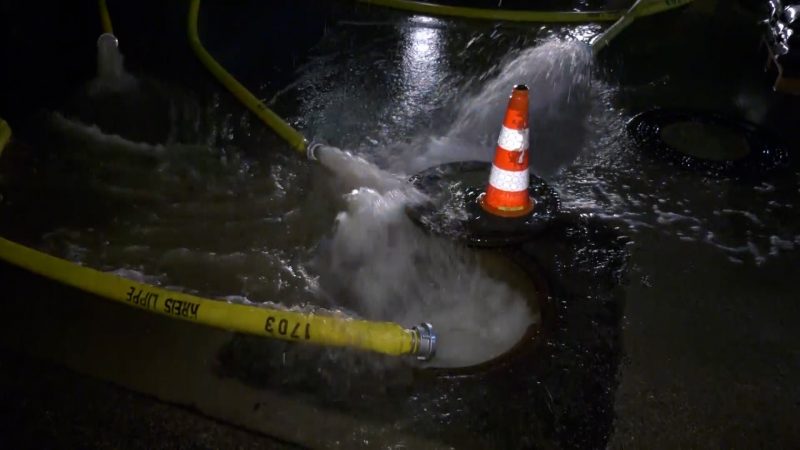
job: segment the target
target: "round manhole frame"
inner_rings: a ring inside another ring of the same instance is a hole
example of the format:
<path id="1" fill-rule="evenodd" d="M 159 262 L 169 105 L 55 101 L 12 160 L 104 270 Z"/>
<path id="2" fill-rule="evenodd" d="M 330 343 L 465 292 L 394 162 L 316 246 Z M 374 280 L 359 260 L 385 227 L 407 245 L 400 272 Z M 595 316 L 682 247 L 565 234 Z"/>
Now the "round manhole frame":
<path id="1" fill-rule="evenodd" d="M 473 365 L 454 367 L 419 367 L 414 371 L 423 377 L 448 378 L 468 377 L 497 371 L 503 369 L 517 359 L 524 356 L 530 356 L 539 353 L 541 347 L 554 328 L 556 321 L 556 310 L 551 298 L 551 293 L 547 279 L 541 268 L 532 257 L 525 254 L 520 248 L 499 248 L 483 251 L 497 251 L 524 272 L 536 290 L 536 295 L 533 300 L 538 308 L 540 320 L 529 325 L 522 337 L 507 350 L 497 356 Z"/>
<path id="2" fill-rule="evenodd" d="M 745 120 L 714 112 L 688 109 L 669 109 L 657 108 L 638 114 L 628 121 L 626 128 L 629 135 L 640 149 L 685 169 L 700 171 L 712 176 L 723 177 L 750 177 L 762 175 L 786 164 L 788 159 L 788 152 L 776 139 L 756 124 Z M 726 129 L 735 133 L 747 143 L 750 152 L 739 158 L 715 160 L 703 158 L 683 152 L 667 143 L 662 136 L 662 130 L 666 127 L 678 124 L 696 124 L 702 126 L 712 126 L 719 129 Z"/>

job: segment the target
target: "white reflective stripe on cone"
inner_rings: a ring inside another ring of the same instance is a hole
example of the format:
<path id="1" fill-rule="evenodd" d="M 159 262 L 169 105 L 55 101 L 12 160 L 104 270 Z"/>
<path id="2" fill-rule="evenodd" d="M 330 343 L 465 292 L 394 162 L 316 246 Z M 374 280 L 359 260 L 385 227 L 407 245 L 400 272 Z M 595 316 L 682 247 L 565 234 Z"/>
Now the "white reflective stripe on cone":
<path id="1" fill-rule="evenodd" d="M 527 169 L 518 171 L 510 171 L 502 169 L 493 164 L 489 181 L 490 185 L 498 189 L 509 192 L 513 192 L 524 191 L 528 189 L 529 181 L 529 172 Z"/>
<path id="2" fill-rule="evenodd" d="M 502 127 L 497 144 L 504 149 L 510 151 L 523 151 L 529 148 L 529 131 L 527 128 L 523 130 L 517 130 L 508 128 L 505 126 Z"/>

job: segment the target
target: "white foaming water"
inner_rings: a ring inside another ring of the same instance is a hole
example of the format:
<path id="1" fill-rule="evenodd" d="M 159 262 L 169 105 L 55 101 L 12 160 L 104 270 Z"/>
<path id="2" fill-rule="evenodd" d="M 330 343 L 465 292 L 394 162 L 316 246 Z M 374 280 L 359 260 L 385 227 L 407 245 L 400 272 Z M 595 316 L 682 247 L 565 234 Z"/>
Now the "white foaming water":
<path id="1" fill-rule="evenodd" d="M 589 47 L 581 42 L 552 40 L 521 51 L 508 61 L 499 65 L 498 74 L 484 85 L 480 92 L 461 101 L 456 107 L 455 118 L 448 132 L 441 136 L 413 142 L 397 155 L 390 155 L 390 167 L 410 173 L 414 173 L 441 163 L 466 160 L 491 161 L 510 93 L 514 85 L 523 84 L 528 85 L 530 101 L 531 170 L 540 175 L 545 176 L 556 172 L 576 158 L 586 138 L 591 80 L 592 53 Z M 420 153 L 419 148 L 427 149 Z"/>
<path id="2" fill-rule="evenodd" d="M 123 56 L 118 48 L 116 38 L 110 34 L 102 34 L 97 41 L 97 75 L 62 109 L 65 116 L 91 126 L 96 126 L 106 134 L 119 136 L 130 141 L 155 145 L 185 140 L 191 133 L 200 118 L 201 108 L 179 87 L 166 85 L 159 81 L 148 77 L 135 77 L 125 70 Z"/>
<path id="3" fill-rule="evenodd" d="M 51 123 L 58 130 L 67 134 L 105 148 L 112 152 L 152 155 L 162 154 L 166 148 L 163 145 L 132 141 L 116 134 L 110 133 L 105 133 L 96 125 L 87 125 L 78 120 L 64 117 L 61 113 L 56 112 L 51 114 Z"/>
<path id="4" fill-rule="evenodd" d="M 445 367 L 474 365 L 500 355 L 520 340 L 531 323 L 538 321 L 538 313 L 532 313 L 523 295 L 487 274 L 475 253 L 449 241 L 429 236 L 416 227 L 406 216 L 405 205 L 421 200 L 421 195 L 396 175 L 381 170 L 363 159 L 330 146 L 318 150 L 320 162 L 333 171 L 351 192 L 347 197 L 347 209 L 337 217 L 336 229 L 327 249 L 320 258 L 321 289 L 337 298 L 351 298 L 355 304 L 349 306 L 370 319 L 390 320 L 409 327 L 424 321 L 433 323 L 440 340 L 435 365 Z M 500 67 L 499 75 L 487 82 L 481 92 L 459 103 L 451 128 L 443 136 L 412 139 L 410 144 L 388 154 L 386 163 L 393 171 L 411 173 L 442 163 L 463 160 L 491 160 L 510 91 L 515 84 L 526 84 L 530 90 L 533 163 L 539 174 L 554 172 L 574 159 L 582 146 L 590 85 L 591 51 L 584 44 L 551 41 L 521 52 Z M 562 134 L 564 129 L 572 131 L 567 137 Z"/>
<path id="5" fill-rule="evenodd" d="M 340 181 L 346 183 L 345 189 L 355 189 L 361 187 L 368 187 L 382 193 L 390 191 L 403 189 L 406 183 L 402 177 L 380 170 L 376 166 L 362 158 L 329 146 L 321 146 L 316 153 L 320 163 L 327 167 L 339 176 Z"/>
<path id="6" fill-rule="evenodd" d="M 410 327 L 424 321 L 432 323 L 439 337 L 437 355 L 432 364 L 439 367 L 452 367 L 473 365 L 500 355 L 521 339 L 530 324 L 539 320 L 529 309 L 524 296 L 501 281 L 490 277 L 481 266 L 479 258 L 474 252 L 447 240 L 433 237 L 423 232 L 408 219 L 405 210 L 407 204 L 417 201 L 422 196 L 406 183 L 398 183 L 396 176 L 384 172 L 360 158 L 332 147 L 323 147 L 319 152 L 321 162 L 350 184 L 363 186 L 346 195 L 347 208 L 337 216 L 334 234 L 317 261 L 320 274 L 320 287 L 328 294 L 338 299 L 350 299 L 353 303 L 345 306 L 355 310 L 369 319 L 393 321 Z"/>
<path id="7" fill-rule="evenodd" d="M 103 92 L 112 92 L 126 90 L 135 87 L 137 82 L 135 78 L 124 70 L 124 58 L 119 50 L 116 38 L 113 35 L 105 33 L 99 37 L 97 43 L 97 76 L 90 84 L 90 93 L 95 94 Z"/>

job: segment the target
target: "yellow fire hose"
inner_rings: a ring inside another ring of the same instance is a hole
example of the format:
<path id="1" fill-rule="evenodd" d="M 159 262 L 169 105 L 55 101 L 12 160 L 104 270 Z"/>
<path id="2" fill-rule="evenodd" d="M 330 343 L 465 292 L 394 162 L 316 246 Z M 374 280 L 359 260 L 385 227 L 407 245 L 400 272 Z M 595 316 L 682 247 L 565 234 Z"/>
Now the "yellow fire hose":
<path id="1" fill-rule="evenodd" d="M 427 360 L 433 357 L 435 352 L 436 338 L 429 323 L 406 329 L 395 323 L 366 321 L 331 314 L 325 315 L 229 303 L 219 300 L 211 300 L 188 294 L 168 290 L 85 267 L 24 246 L 0 237 L 0 259 L 44 277 L 107 299 L 168 317 L 253 335 L 328 346 L 349 347 L 397 356 L 404 355 L 415 355 L 419 359 Z M 12 129 L 0 118 L 0 154 L 8 141 Z"/>
<path id="2" fill-rule="evenodd" d="M 628 10 L 604 11 L 538 11 L 487 9 L 443 5 L 409 0 L 358 0 L 365 3 L 423 14 L 476 19 L 519 22 L 558 23 L 603 22 L 618 21 Z M 649 4 L 639 12 L 638 16 L 644 16 L 656 14 L 688 4 L 694 0 L 659 0 Z"/>
<path id="3" fill-rule="evenodd" d="M 646 15 L 655 8 L 662 7 L 677 7 L 690 2 L 693 0 L 637 0 L 628 10 L 624 12 L 618 20 L 601 34 L 595 37 L 591 42 L 592 51 L 595 55 L 604 48 L 609 45 L 610 41 L 618 35 L 636 19 Z"/>
<path id="4" fill-rule="evenodd" d="M 107 6 L 106 0 L 98 0 L 98 4 L 100 15 L 101 21 L 101 25 L 104 33 L 108 33 L 113 35 L 113 28 L 109 12 Z"/>
<path id="5" fill-rule="evenodd" d="M 188 34 L 190 45 L 197 56 L 206 67 L 230 92 L 296 150 L 305 154 L 308 149 L 308 142 L 303 135 L 292 127 L 271 110 L 240 83 L 217 62 L 206 50 L 199 39 L 197 23 L 198 19 L 200 0 L 191 0 L 188 21 Z"/>
<path id="6" fill-rule="evenodd" d="M 331 346 L 350 347 L 391 355 L 410 355 L 427 356 L 420 353 L 427 350 L 421 340 L 421 328 L 405 329 L 397 324 L 386 322 L 374 322 L 330 315 L 322 315 L 277 309 L 271 309 L 206 299 L 188 294 L 172 291 L 81 266 L 15 243 L 0 237 L 0 257 L 10 263 L 50 279 L 117 302 L 172 318 L 259 336 Z"/>
<path id="7" fill-rule="evenodd" d="M 0 155 L 2 155 L 2 152 L 11 137 L 11 130 L 9 125 L 0 117 Z"/>

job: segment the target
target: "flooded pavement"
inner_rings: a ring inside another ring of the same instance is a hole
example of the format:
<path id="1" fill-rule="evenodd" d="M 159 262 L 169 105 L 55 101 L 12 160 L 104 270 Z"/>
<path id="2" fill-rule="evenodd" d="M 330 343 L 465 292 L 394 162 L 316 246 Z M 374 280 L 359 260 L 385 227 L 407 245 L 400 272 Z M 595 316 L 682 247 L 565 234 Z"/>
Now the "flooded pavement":
<path id="1" fill-rule="evenodd" d="M 431 370 L 403 360 L 225 335 L 188 358 L 216 360 L 212 366 L 196 365 L 204 376 L 284 396 L 345 418 L 340 429 L 301 443 L 337 448 L 402 446 L 409 435 L 434 448 L 573 448 L 794 447 L 800 440 L 794 425 L 800 417 L 800 337 L 792 319 L 799 315 L 792 275 L 798 266 L 800 179 L 789 124 L 798 115 L 798 101 L 772 93 L 761 71 L 756 18 L 742 8 L 699 0 L 692 7 L 633 25 L 595 62 L 584 43 L 602 28 L 596 25 L 562 26 L 500 25 L 424 17 L 346 3 L 325 9 L 326 30 L 292 74 L 266 75 L 265 63 L 248 63 L 248 51 L 225 57 L 269 105 L 310 137 L 343 150 L 319 165 L 303 161 L 195 68 L 183 83 L 146 68 L 145 55 L 120 43 L 137 84 L 100 91 L 89 75 L 62 101 L 30 114 L 0 162 L 3 201 L 0 205 L 2 235 L 88 266 L 224 301 L 258 303 L 269 301 L 412 325 L 427 318 L 451 333 L 443 343 L 445 366 L 471 366 L 513 349 L 505 356 L 470 369 Z M 503 104 L 511 86 L 524 81 L 531 89 L 532 170 L 559 193 L 562 215 L 546 233 L 505 251 L 477 251 L 425 234 L 403 215 L 407 177 L 443 162 L 492 159 Z M 775 170 L 746 177 L 720 176 L 668 163 L 639 148 L 625 126 L 637 113 L 657 107 L 714 110 L 758 123 L 786 144 L 790 162 Z M 224 8 L 210 1 L 200 29 L 211 50 L 231 49 L 234 39 L 215 27 L 214 13 L 224 17 Z M 20 275 L 4 266 L 7 283 Z"/>

